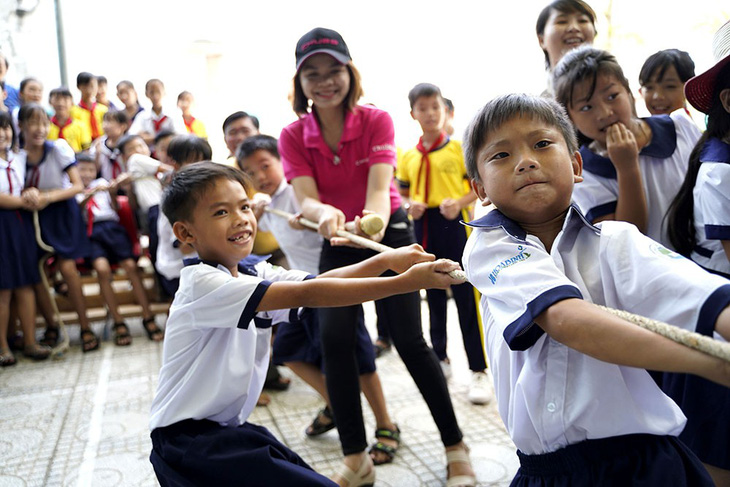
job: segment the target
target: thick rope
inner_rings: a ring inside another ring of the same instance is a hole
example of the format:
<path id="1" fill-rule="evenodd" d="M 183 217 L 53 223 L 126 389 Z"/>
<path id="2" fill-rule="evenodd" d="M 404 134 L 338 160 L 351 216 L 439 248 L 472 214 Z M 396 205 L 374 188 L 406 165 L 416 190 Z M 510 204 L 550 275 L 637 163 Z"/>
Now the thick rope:
<path id="1" fill-rule="evenodd" d="M 51 292 L 51 287 L 47 278 L 44 266 L 46 261 L 55 251 L 52 247 L 45 243 L 42 239 L 39 221 L 38 211 L 33 211 L 33 220 L 36 240 L 40 248 L 46 252 L 39 261 L 38 265 L 41 278 L 45 287 L 48 292 L 50 300 L 59 330 L 59 336 L 60 340 L 52 350 L 51 354 L 53 358 L 59 358 L 69 349 L 70 339 L 53 295 Z"/>
<path id="2" fill-rule="evenodd" d="M 597 305 L 601 309 L 640 327 L 649 330 L 683 345 L 720 359 L 730 362 L 730 343 L 723 342 L 709 337 L 652 319 L 624 311 Z M 379 252 L 383 252 L 391 249 L 390 247 L 340 229 L 336 234 L 364 247 Z M 265 210 L 270 213 L 290 220 L 295 215 L 279 210 L 266 207 Z M 297 219 L 301 225 L 313 230 L 318 231 L 318 224 L 301 217 Z M 451 277 L 467 282 L 466 274 L 462 271 L 457 270 L 449 273 Z"/>

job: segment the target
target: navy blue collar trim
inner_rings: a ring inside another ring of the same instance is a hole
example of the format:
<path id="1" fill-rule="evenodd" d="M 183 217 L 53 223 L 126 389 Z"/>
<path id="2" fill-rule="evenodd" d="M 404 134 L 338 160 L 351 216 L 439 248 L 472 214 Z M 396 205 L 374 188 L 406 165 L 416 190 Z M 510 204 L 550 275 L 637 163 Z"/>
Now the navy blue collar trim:
<path id="1" fill-rule="evenodd" d="M 476 220 L 469 222 L 461 222 L 465 225 L 476 228 L 501 228 L 510 235 L 519 240 L 526 241 L 527 232 L 515 221 L 504 215 L 497 209 L 491 211 L 486 215 Z M 589 222 L 576 205 L 571 203 L 570 208 L 566 216 L 566 222 L 572 219 L 573 215 L 577 214 L 583 224 L 584 224 L 600 234 L 600 229 Z M 565 229 L 565 222 L 563 226 Z"/>
<path id="2" fill-rule="evenodd" d="M 41 158 L 37 165 L 32 165 L 28 164 L 27 160 L 27 156 L 26 159 L 26 167 L 28 168 L 37 167 L 41 165 L 45 160 L 47 155 L 53 148 L 53 142 L 51 141 L 46 140 L 44 143 L 43 148 L 43 153 Z"/>
<path id="3" fill-rule="evenodd" d="M 709 162 L 730 164 L 730 145 L 715 137 L 710 137 L 705 143 L 700 154 L 700 162 Z"/>
<path id="4" fill-rule="evenodd" d="M 671 156 L 675 152 L 677 144 L 677 138 L 676 129 L 673 120 L 667 115 L 658 115 L 643 119 L 649 126 L 652 132 L 652 138 L 649 145 L 645 147 L 641 150 L 640 155 L 661 159 L 665 159 Z M 612 179 L 617 179 L 617 174 L 615 168 L 610 159 L 597 154 L 584 145 L 580 148 L 580 152 L 583 159 L 583 166 L 584 170 L 599 176 Z"/>
<path id="5" fill-rule="evenodd" d="M 257 276 L 258 274 L 255 268 L 255 265 L 268 259 L 271 255 L 256 255 L 252 254 L 238 262 L 238 271 L 251 276 Z M 208 260 L 204 260 L 199 258 L 187 258 L 182 260 L 185 266 L 194 265 L 202 263 L 217 268 L 220 264 L 216 262 Z"/>
<path id="6" fill-rule="evenodd" d="M 665 159 L 671 156 L 675 152 L 677 144 L 677 139 L 676 128 L 673 121 L 669 115 L 657 115 L 643 119 L 650 127 L 652 134 L 650 144 L 641 150 L 640 155 L 652 157 L 660 159 Z"/>

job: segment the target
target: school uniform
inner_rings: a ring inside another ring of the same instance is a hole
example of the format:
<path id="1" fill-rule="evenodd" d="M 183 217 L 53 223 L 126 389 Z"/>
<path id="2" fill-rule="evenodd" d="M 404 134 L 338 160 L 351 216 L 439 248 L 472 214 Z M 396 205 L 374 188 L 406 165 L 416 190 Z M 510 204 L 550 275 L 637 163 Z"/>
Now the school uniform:
<path id="1" fill-rule="evenodd" d="M 639 156 L 639 167 L 642 175 L 648 211 L 648 221 L 646 234 L 666 247 L 672 249 L 666 230 L 665 216 L 669 206 L 676 195 L 685 178 L 688 166 L 689 157 L 701 134 L 695 123 L 680 108 L 669 115 L 660 115 L 641 119 L 650 125 L 652 133 L 650 144 L 641 150 Z M 617 173 L 610 159 L 601 156 L 590 150 L 586 145 L 580 149 L 583 160 L 583 173 L 584 181 L 576 185 L 573 192 L 574 200 L 590 222 L 616 211 L 618 195 Z"/>
<path id="2" fill-rule="evenodd" d="M 161 485 L 334 485 L 331 481 L 314 472 L 307 464 L 263 428 L 246 422 L 263 388 L 269 361 L 271 326 L 282 320 L 296 321 L 298 310 L 281 310 L 257 313 L 256 309 L 271 283 L 282 280 L 300 281 L 308 277 L 306 272 L 282 270 L 262 261 L 254 266 L 239 265 L 239 275 L 234 278 L 224 266 L 192 260 L 181 272 L 180 287 L 170 308 L 157 391 L 152 403 L 150 425 L 153 448 L 150 458 Z"/>
<path id="3" fill-rule="evenodd" d="M 193 117 L 188 121 L 182 119 L 188 133 L 195 135 L 199 137 L 207 139 L 207 132 L 205 126 L 202 121 Z"/>
<path id="4" fill-rule="evenodd" d="M 434 150 L 427 151 L 421 144 L 405 152 L 399 160 L 396 177 L 400 187 L 409 190 L 410 200 L 427 204 L 427 209 L 421 218 L 413 220 L 416 239 L 426 251 L 434 254 L 437 258 L 445 258 L 461 263 L 461 256 L 468 237 L 468 228 L 459 223 L 460 219 L 469 221 L 468 210 L 463 209 L 460 216 L 453 220 L 446 219 L 440 212 L 439 205 L 447 198 L 459 199 L 470 192 L 461 143 L 447 137 L 441 145 L 436 141 Z M 457 309 L 464 345 L 470 370 L 481 371 L 486 368 L 478 308 L 478 295 L 469 282 L 450 286 Z M 426 292 L 429 309 L 431 342 L 434 350 L 440 360 L 447 360 L 447 291 L 429 288 Z"/>
<path id="5" fill-rule="evenodd" d="M 612 364 L 589 357 L 550 338 L 533 320 L 557 301 L 574 298 L 628 311 L 698 332 L 713 326 L 719 314 L 730 302 L 730 284 L 641 234 L 634 225 L 608 220 L 595 227 L 572 205 L 549 253 L 542 243 L 496 209 L 468 225 L 475 227 L 464 251 L 464 267 L 468 278 L 480 292 L 487 354 L 493 374 L 500 416 L 519 451 L 522 467 L 512 485 L 531 485 L 529 481 L 550 475 L 557 477 L 556 485 L 597 485 L 600 471 L 616 485 L 631 485 L 639 477 L 647 485 L 713 485 L 694 455 L 677 440 L 687 421 L 679 406 L 665 395 L 645 370 Z"/>
<path id="6" fill-rule="evenodd" d="M 711 272 L 730 278 L 730 260 L 722 245 L 721 240 L 730 240 L 730 145 L 716 138 L 709 138 L 705 144 L 700 154 L 701 163 L 693 192 L 694 200 L 694 218 L 696 243 L 691 256 L 692 260 Z"/>
<path id="7" fill-rule="evenodd" d="M 71 118 L 78 121 L 83 128 L 84 134 L 84 140 L 91 142 L 104 134 L 102 122 L 104 114 L 109 110 L 107 106 L 96 102 L 88 104 L 82 101 L 75 105 L 71 109 Z"/>
<path id="8" fill-rule="evenodd" d="M 40 281 L 35 249 L 35 236 L 31 213 L 23 210 L 0 209 L 0 270 L 0 289 L 13 289 L 35 284 Z M 25 164 L 19 164 L 15 153 L 8 152 L 8 160 L 0 159 L 0 194 L 5 194 L 20 197 L 24 186 L 25 174 Z"/>
<path id="9" fill-rule="evenodd" d="M 160 213 L 157 217 L 156 224 L 156 230 L 157 242 L 155 246 L 155 251 L 156 257 L 154 261 L 154 268 L 158 274 L 159 282 L 165 293 L 169 296 L 174 296 L 179 284 L 180 274 L 184 266 L 184 259 L 196 258 L 198 253 L 194 252 L 184 255 L 180 250 L 180 243 L 172 230 L 172 226 L 164 213 Z"/>
<path id="10" fill-rule="evenodd" d="M 120 224 L 119 216 L 112 205 L 111 196 L 108 191 L 98 191 L 85 204 L 82 210 L 86 224 L 87 232 L 90 242 L 90 251 L 88 257 L 91 262 L 98 258 L 106 258 L 110 263 L 115 264 L 127 259 L 135 258 L 132 246 L 125 228 Z M 92 189 L 102 184 L 108 184 L 108 181 L 102 178 L 98 178 L 90 183 L 87 189 Z M 77 201 L 81 202 L 85 195 L 81 193 L 76 196 Z"/>
<path id="11" fill-rule="evenodd" d="M 165 129 L 177 134 L 185 134 L 187 131 L 182 116 L 182 112 L 178 109 L 167 110 L 163 108 L 159 114 L 155 113 L 152 109 L 142 111 L 138 113 L 131 125 L 128 132 L 130 134 L 137 134 L 145 132 L 155 135 Z"/>
<path id="12" fill-rule="evenodd" d="M 42 240 L 52 247 L 57 255 L 64 259 L 75 259 L 87 257 L 89 250 L 89 241 L 87 237 L 85 224 L 75 198 L 70 198 L 50 204 L 39 212 L 39 218 Z M 64 139 L 59 139 L 54 141 L 45 141 L 43 155 L 38 165 L 27 165 L 26 172 L 26 187 L 35 187 L 42 191 L 68 188 L 72 185 L 66 171 L 76 165 L 75 153 Z M 22 149 L 18 156 L 18 163 L 26 166 L 27 158 L 27 153 Z M 38 247 L 38 254 L 42 255 L 45 251 Z"/>
<path id="13" fill-rule="evenodd" d="M 105 134 L 101 139 L 101 143 L 92 146 L 89 152 L 91 155 L 97 157 L 99 164 L 99 173 L 101 178 L 111 181 L 115 179 L 127 171 L 126 166 L 117 147 L 113 148 L 109 146 L 108 138 Z"/>
<path id="14" fill-rule="evenodd" d="M 62 139 L 66 140 L 73 150 L 78 153 L 85 149 L 89 148 L 92 139 L 86 139 L 86 133 L 83 126 L 77 121 L 70 117 L 63 124 L 53 116 L 51 122 L 48 136 L 48 140 L 53 140 Z"/>
<path id="15" fill-rule="evenodd" d="M 283 322 L 278 325 L 272 348 L 273 361 L 277 366 L 288 362 L 302 361 L 323 368 L 322 354 L 319 335 L 319 315 L 317 310 L 307 310 L 306 314 L 296 323 Z M 258 230 L 271 232 L 275 237 L 291 268 L 305 271 L 313 275 L 318 274 L 321 249 L 323 238 L 316 232 L 305 230 L 295 230 L 290 227 L 287 219 L 264 212 L 258 223 Z M 371 373 L 376 370 L 374 352 L 370 336 L 364 321 L 364 313 L 360 311 L 357 322 L 357 337 L 355 353 L 360 374 Z M 272 197 L 268 207 L 293 214 L 299 213 L 301 209 L 292 186 L 283 179 Z"/>

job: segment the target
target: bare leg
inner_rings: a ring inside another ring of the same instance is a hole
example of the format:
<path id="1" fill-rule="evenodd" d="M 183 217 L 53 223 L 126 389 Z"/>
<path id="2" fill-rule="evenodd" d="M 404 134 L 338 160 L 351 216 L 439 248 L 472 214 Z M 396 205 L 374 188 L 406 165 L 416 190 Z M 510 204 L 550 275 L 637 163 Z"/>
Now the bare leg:
<path id="1" fill-rule="evenodd" d="M 148 318 L 153 317 L 150 307 L 149 300 L 136 263 L 133 259 L 126 259 L 121 262 L 121 265 L 125 271 L 131 284 L 134 297 L 137 302 L 143 309 L 143 318 L 147 319 Z"/>
<path id="2" fill-rule="evenodd" d="M 54 309 L 51 302 L 51 298 L 47 287 L 41 282 L 33 286 L 35 293 L 36 302 L 39 310 L 45 321 L 48 328 L 55 328 L 58 326 L 56 322 L 56 317 L 54 313 Z"/>
<path id="3" fill-rule="evenodd" d="M 360 374 L 360 382 L 361 388 L 373 412 L 376 422 L 376 429 L 386 429 L 395 431 L 397 427 L 392 421 L 388 412 L 379 376 L 376 372 Z M 373 461 L 377 464 L 390 461 L 388 455 L 381 451 L 374 450 L 370 454 Z M 380 437 L 376 439 L 386 445 L 396 448 L 400 445 L 396 440 L 388 438 Z"/>
<path id="4" fill-rule="evenodd" d="M 9 344 L 7 340 L 7 336 L 10 314 L 10 303 L 12 290 L 8 289 L 0 290 L 0 353 L 9 353 L 10 351 Z"/>
<path id="5" fill-rule="evenodd" d="M 36 346 L 35 331 L 36 305 L 35 295 L 31 286 L 14 289 L 13 293 L 17 302 L 17 311 L 24 337 L 24 343 L 25 347 L 32 347 Z M 0 321 L 3 319 L 0 316 Z"/>
<path id="6" fill-rule="evenodd" d="M 81 284 L 81 280 L 74 260 L 70 259 L 60 259 L 60 270 L 62 275 L 68 286 L 69 298 L 74 308 L 77 313 L 81 330 L 90 330 L 90 324 L 86 315 L 86 308 Z"/>
<path id="7" fill-rule="evenodd" d="M 319 393 L 329 407 L 329 398 L 326 387 L 325 379 L 324 375 L 319 368 L 312 364 L 305 362 L 286 362 L 285 365 L 295 374 Z"/>
<path id="8" fill-rule="evenodd" d="M 703 463 L 711 477 L 717 487 L 730 487 L 730 470 L 727 470 Z"/>
<path id="9" fill-rule="evenodd" d="M 97 273 L 100 290 L 103 299 L 106 304 L 115 324 L 123 322 L 123 318 L 119 312 L 118 307 L 118 303 L 112 285 L 112 272 L 109 261 L 104 257 L 95 258 L 92 264 Z"/>

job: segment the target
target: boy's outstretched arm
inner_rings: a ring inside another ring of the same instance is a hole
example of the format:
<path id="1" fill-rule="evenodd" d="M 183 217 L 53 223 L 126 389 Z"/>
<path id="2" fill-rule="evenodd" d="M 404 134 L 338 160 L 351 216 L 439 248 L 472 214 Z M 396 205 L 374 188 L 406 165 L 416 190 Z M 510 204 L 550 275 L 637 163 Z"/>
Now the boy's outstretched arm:
<path id="1" fill-rule="evenodd" d="M 318 276 L 319 278 L 326 277 L 373 277 L 378 276 L 389 270 L 399 273 L 403 273 L 416 263 L 425 262 L 431 262 L 435 260 L 435 255 L 425 252 L 423 248 L 418 244 L 411 244 L 411 245 L 397 248 L 377 254 L 374 256 L 352 265 L 330 270 Z"/>
<path id="2" fill-rule="evenodd" d="M 256 311 L 264 311 L 302 307 L 332 307 L 347 306 L 384 298 L 392 295 L 408 293 L 424 288 L 439 288 L 444 289 L 454 284 L 460 284 L 460 281 L 449 276 L 449 272 L 460 268 L 459 263 L 443 259 L 435 262 L 423 262 L 415 265 L 402 274 L 390 277 L 319 278 L 302 281 L 276 281 L 269 286 L 259 304 Z"/>
<path id="3" fill-rule="evenodd" d="M 730 363 L 687 347 L 608 313 L 598 308 L 591 303 L 578 299 L 567 299 L 557 302 L 535 318 L 535 322 L 553 339 L 580 352 L 602 361 L 622 365 L 653 370 L 695 374 L 730 388 Z M 718 327 L 722 319 L 730 319 L 730 314 L 727 308 L 718 318 Z"/>

